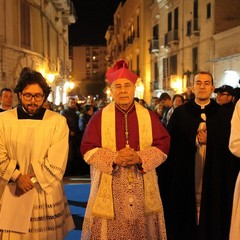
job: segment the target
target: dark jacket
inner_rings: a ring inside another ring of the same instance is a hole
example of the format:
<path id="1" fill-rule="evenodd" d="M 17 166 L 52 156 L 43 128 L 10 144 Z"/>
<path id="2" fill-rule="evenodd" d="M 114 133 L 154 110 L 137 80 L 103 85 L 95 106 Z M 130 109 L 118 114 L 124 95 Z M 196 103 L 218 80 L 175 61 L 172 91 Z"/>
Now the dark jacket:
<path id="1" fill-rule="evenodd" d="M 69 128 L 70 131 L 75 133 L 76 135 L 74 136 L 79 135 L 79 133 L 80 131 L 78 126 L 79 116 L 76 112 L 76 109 L 74 108 L 69 108 L 69 107 L 61 111 L 61 115 L 62 115 L 66 118 L 67 122 L 67 124 Z"/>
<path id="2" fill-rule="evenodd" d="M 185 104 L 176 108 L 168 124 L 168 129 L 171 136 L 171 144 L 169 156 L 165 163 L 158 168 L 159 181 L 165 212 L 168 240 L 227 240 L 229 233 L 234 186 L 238 171 L 235 164 L 234 158 L 228 149 L 228 143 L 230 131 L 230 122 L 232 112 L 223 107 L 220 107 L 215 101 L 211 100 L 211 103 L 205 107 L 205 113 L 207 117 L 206 123 L 207 127 L 207 144 L 206 157 L 203 178 L 201 207 L 199 225 L 196 225 L 195 175 L 196 132 L 201 121 L 201 108 L 193 100 Z"/>

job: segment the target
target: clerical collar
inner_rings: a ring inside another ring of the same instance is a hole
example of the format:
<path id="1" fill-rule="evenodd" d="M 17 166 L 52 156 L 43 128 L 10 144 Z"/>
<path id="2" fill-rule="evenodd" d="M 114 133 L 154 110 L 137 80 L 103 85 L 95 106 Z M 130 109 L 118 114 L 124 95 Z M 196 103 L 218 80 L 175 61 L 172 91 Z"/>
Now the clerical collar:
<path id="1" fill-rule="evenodd" d="M 42 120 L 46 110 L 45 108 L 40 108 L 38 112 L 37 113 L 33 115 L 29 115 L 21 105 L 20 104 L 17 108 L 18 119 L 29 119 L 38 120 Z"/>
<path id="2" fill-rule="evenodd" d="M 126 113 L 127 114 L 132 110 L 135 105 L 134 102 L 133 102 L 131 106 L 126 110 L 121 108 L 116 102 L 115 104 L 116 108 L 122 112 L 124 115 Z"/>
<path id="3" fill-rule="evenodd" d="M 196 102 L 196 99 L 194 100 L 197 105 L 201 107 L 201 109 L 203 109 L 211 102 L 210 98 L 208 102 L 204 104 L 200 104 Z"/>

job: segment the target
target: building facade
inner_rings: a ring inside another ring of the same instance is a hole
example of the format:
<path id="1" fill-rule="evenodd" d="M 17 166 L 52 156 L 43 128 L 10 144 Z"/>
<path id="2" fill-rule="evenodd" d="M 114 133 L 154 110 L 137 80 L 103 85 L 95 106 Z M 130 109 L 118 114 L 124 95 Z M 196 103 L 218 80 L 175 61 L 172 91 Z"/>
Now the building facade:
<path id="1" fill-rule="evenodd" d="M 75 84 L 76 93 L 80 98 L 84 98 L 90 95 L 102 97 L 106 94 L 105 89 L 105 74 L 107 69 L 106 50 L 106 46 L 96 45 L 95 46 L 89 45 L 82 45 L 80 46 L 75 46 L 71 47 L 71 49 L 72 67 L 71 78 Z"/>
<path id="2" fill-rule="evenodd" d="M 15 86 L 22 68 L 29 67 L 41 72 L 48 81 L 52 88 L 51 101 L 58 104 L 66 99 L 66 89 L 64 85 L 69 79 L 70 68 L 68 38 L 68 26 L 76 21 L 75 13 L 73 5 L 70 0 L 0 0 L 0 9 L 1 11 L 0 20 L 0 88 L 9 87 L 13 89 Z"/>
<path id="3" fill-rule="evenodd" d="M 119 58 L 126 58 L 132 69 L 137 72 L 144 87 L 143 98 L 149 102 L 152 96 L 159 96 L 163 91 L 167 91 L 172 95 L 175 93 L 182 93 L 192 86 L 194 74 L 199 71 L 209 71 L 213 76 L 217 87 L 223 84 L 229 84 L 235 87 L 238 86 L 238 81 L 240 77 L 240 49 L 239 45 L 240 35 L 239 1 L 235 0 L 126 0 L 119 4 L 119 6 L 114 15 L 114 25 L 110 32 L 108 29 L 106 36 L 109 64 Z"/>
<path id="4" fill-rule="evenodd" d="M 143 98 L 144 91 L 143 90 L 143 86 L 145 86 L 145 93 L 150 93 L 149 85 L 150 79 L 150 56 L 148 53 L 148 41 L 146 41 L 147 37 L 145 36 L 150 35 L 149 28 L 145 27 L 148 25 L 149 19 L 146 15 L 149 11 L 145 11 L 145 7 L 149 5 L 149 0 L 144 1 L 142 0 L 131 0 L 124 2 L 120 3 L 114 14 L 113 18 L 114 22 L 114 26 L 110 26 L 106 32 L 105 37 L 107 44 L 107 55 L 108 65 L 110 66 L 118 59 L 125 59 L 128 64 L 130 70 L 138 74 L 139 78 L 136 84 L 137 87 L 136 92 L 136 97 Z"/>

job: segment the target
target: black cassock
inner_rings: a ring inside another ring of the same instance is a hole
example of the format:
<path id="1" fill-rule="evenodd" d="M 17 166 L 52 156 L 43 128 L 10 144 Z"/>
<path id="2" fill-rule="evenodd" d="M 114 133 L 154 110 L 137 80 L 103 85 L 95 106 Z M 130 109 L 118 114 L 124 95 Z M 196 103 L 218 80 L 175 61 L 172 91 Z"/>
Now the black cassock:
<path id="1" fill-rule="evenodd" d="M 230 152 L 228 148 L 228 144 L 230 132 L 230 122 L 234 106 L 219 106 L 213 99 L 205 108 L 207 131 L 207 141 L 205 166 L 203 174 L 201 206 L 199 224 L 197 227 L 196 222 L 195 175 L 196 136 L 201 117 L 201 107 L 193 100 L 175 109 L 168 126 L 168 130 L 171 136 L 171 144 L 169 156 L 165 163 L 160 166 L 157 170 L 159 178 L 159 183 L 165 214 L 168 240 L 227 240 L 229 233 L 234 187 L 239 168 L 235 157 Z"/>

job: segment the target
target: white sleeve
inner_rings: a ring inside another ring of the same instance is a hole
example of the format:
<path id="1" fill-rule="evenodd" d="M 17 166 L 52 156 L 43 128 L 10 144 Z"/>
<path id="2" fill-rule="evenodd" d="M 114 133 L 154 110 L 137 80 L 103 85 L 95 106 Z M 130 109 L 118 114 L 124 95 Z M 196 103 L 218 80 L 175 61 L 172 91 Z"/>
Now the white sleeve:
<path id="1" fill-rule="evenodd" d="M 240 99 L 236 104 L 235 109 L 233 113 L 232 119 L 231 122 L 231 130 L 229 144 L 229 148 L 230 150 L 235 156 L 240 157 Z"/>

